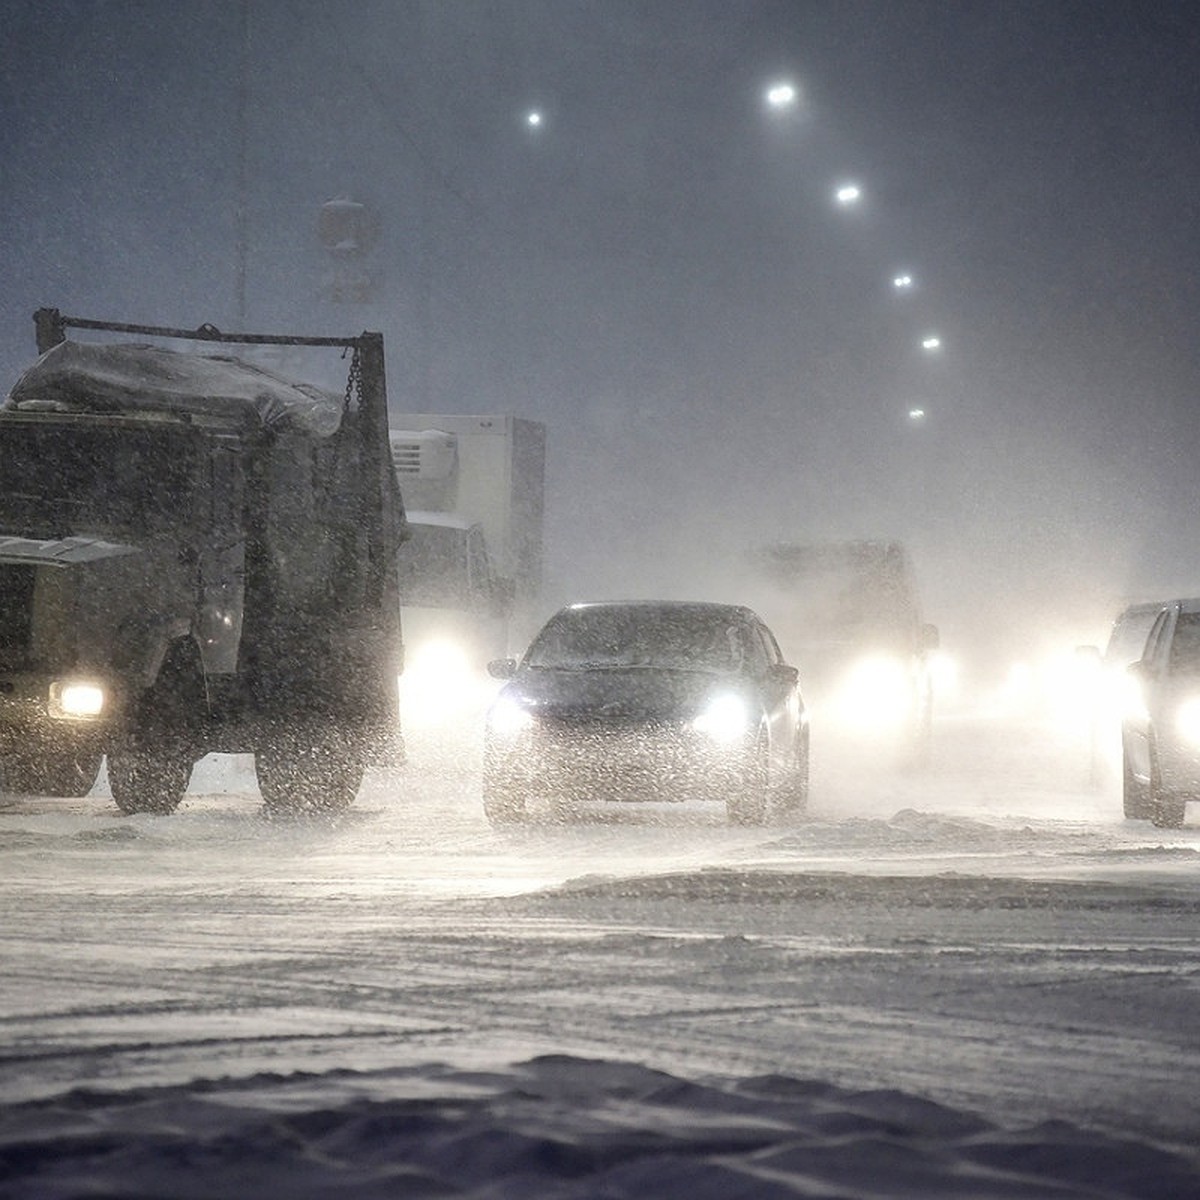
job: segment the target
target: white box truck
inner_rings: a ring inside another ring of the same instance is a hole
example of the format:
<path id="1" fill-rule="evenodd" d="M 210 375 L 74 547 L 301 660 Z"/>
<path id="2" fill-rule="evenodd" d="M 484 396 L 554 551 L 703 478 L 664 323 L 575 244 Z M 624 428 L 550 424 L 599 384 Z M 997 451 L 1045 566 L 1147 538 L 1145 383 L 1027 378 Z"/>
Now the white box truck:
<path id="1" fill-rule="evenodd" d="M 461 415 L 394 412 L 390 417 L 392 459 L 406 507 L 410 537 L 399 551 L 402 622 L 405 631 L 406 665 L 402 687 L 406 725 L 440 723 L 477 699 L 486 682 L 486 663 L 518 650 L 536 625 L 542 581 L 545 433 L 543 424 L 510 415 Z"/>

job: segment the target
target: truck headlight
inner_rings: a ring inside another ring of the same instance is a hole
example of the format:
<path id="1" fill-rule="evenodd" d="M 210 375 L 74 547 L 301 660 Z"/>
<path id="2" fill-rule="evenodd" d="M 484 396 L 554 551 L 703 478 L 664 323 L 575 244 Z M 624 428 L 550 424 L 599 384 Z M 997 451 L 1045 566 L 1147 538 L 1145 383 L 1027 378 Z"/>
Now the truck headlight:
<path id="1" fill-rule="evenodd" d="M 692 722 L 693 729 L 717 742 L 726 744 L 735 742 L 745 737 L 750 727 L 750 713 L 748 705 L 741 697 L 728 693 L 713 697 Z"/>
<path id="2" fill-rule="evenodd" d="M 905 662 L 885 655 L 865 658 L 856 663 L 843 681 L 836 702 L 842 720 L 849 725 L 867 728 L 898 726 L 910 712 L 913 702 L 913 682 Z"/>
<path id="3" fill-rule="evenodd" d="M 105 690 L 99 684 L 87 681 L 62 681 L 51 684 L 49 700 L 51 715 L 56 717 L 80 719 L 95 718 L 100 716 L 104 710 L 106 702 Z"/>
<path id="4" fill-rule="evenodd" d="M 506 738 L 514 737 L 529 729 L 533 723 L 533 716 L 529 709 L 512 697 L 500 696 L 488 712 L 488 729 L 494 735 Z"/>

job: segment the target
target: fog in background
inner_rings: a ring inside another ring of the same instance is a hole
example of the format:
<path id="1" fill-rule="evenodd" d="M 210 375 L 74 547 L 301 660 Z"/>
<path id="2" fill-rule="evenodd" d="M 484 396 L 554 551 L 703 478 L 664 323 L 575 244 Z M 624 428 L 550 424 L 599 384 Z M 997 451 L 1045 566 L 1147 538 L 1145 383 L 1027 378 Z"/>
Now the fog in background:
<path id="1" fill-rule="evenodd" d="M 394 411 L 510 412 L 548 425 L 547 605 L 582 596 L 697 593 L 736 582 L 741 546 L 778 539 L 898 537 L 910 546 L 930 618 L 962 655 L 1019 654 L 1041 640 L 1098 640 L 1123 598 L 1200 589 L 1192 528 L 1197 507 L 1200 114 L 1197 9 L 1168 3 L 804 2 L 541 0 L 391 2 L 8 0 L 0 59 L 0 368 L 6 386 L 33 357 L 32 310 L 50 304 L 72 315 L 177 326 L 320 334 L 383 330 Z M 380 235 L 352 266 L 366 282 L 357 302 L 334 297 L 345 264 L 317 236 L 321 205 L 345 196 L 371 207 Z M 801 103 L 781 113 L 763 105 L 764 87 L 785 75 L 801 87 Z M 860 204 L 840 209 L 832 192 L 850 178 L 864 188 Z M 891 279 L 907 270 L 917 286 L 898 294 Z M 919 344 L 931 332 L 943 339 L 936 356 Z"/>

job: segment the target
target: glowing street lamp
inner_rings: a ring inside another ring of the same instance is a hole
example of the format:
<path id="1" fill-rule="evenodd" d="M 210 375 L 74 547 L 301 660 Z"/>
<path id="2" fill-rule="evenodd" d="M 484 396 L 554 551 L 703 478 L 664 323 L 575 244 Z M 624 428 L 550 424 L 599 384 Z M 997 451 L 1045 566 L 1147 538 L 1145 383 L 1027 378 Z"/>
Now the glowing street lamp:
<path id="1" fill-rule="evenodd" d="M 787 81 L 779 81 L 769 86 L 764 94 L 767 105 L 772 109 L 778 111 L 786 110 L 794 107 L 797 102 L 799 94 L 795 85 Z"/>
<path id="2" fill-rule="evenodd" d="M 843 207 L 849 207 L 854 205 L 862 198 L 862 191 L 859 185 L 852 183 L 847 183 L 839 186 L 835 192 L 836 202 Z"/>
<path id="3" fill-rule="evenodd" d="M 909 420 L 915 423 L 923 421 L 926 416 L 926 410 L 921 407 L 914 407 L 909 410 L 908 414 Z"/>
<path id="4" fill-rule="evenodd" d="M 935 335 L 929 335 L 922 340 L 921 345 L 924 350 L 931 353 L 939 350 L 942 344 L 940 338 Z"/>
<path id="5" fill-rule="evenodd" d="M 538 129 L 544 124 L 544 117 L 541 111 L 535 109 L 529 111 L 525 117 L 525 122 L 528 127 L 532 129 Z"/>

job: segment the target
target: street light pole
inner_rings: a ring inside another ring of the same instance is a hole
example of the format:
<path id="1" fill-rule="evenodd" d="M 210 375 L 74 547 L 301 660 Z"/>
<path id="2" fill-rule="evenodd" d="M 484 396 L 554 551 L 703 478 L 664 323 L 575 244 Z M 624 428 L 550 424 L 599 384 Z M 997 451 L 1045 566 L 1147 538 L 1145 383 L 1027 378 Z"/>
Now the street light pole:
<path id="1" fill-rule="evenodd" d="M 246 284 L 248 249 L 248 128 L 249 84 L 249 0 L 242 0 L 240 11 L 240 46 L 237 100 L 235 231 L 235 308 L 239 328 L 244 329 L 247 321 Z"/>

